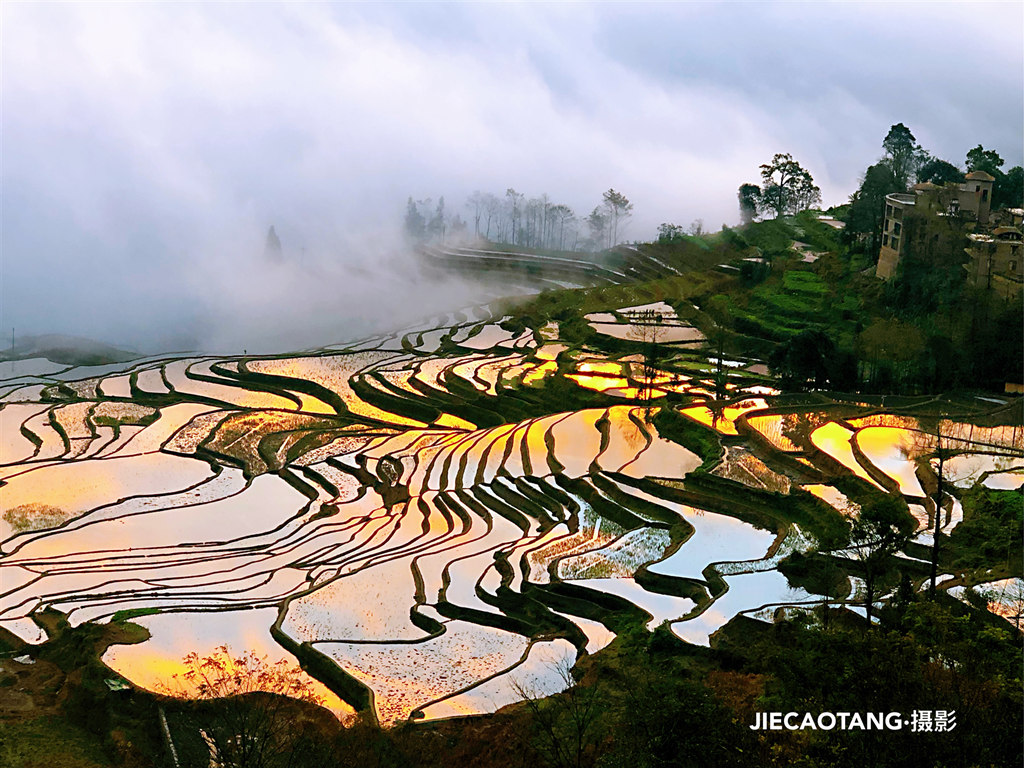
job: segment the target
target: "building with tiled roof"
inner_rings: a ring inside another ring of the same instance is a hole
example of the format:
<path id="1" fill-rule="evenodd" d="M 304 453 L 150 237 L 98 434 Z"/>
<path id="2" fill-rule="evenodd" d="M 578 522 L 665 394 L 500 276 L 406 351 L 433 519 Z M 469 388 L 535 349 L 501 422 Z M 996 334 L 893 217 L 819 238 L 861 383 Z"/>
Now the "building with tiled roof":
<path id="1" fill-rule="evenodd" d="M 982 171 L 975 171 L 966 175 L 962 183 L 939 186 L 928 182 L 916 184 L 910 193 L 895 193 L 887 195 L 883 226 L 882 239 L 875 276 L 888 280 L 896 276 L 907 249 L 917 247 L 922 250 L 940 247 L 957 248 L 965 233 L 957 234 L 957 226 L 962 224 L 965 230 L 983 231 L 989 223 L 994 177 Z M 943 244 L 949 237 L 958 241 Z"/>

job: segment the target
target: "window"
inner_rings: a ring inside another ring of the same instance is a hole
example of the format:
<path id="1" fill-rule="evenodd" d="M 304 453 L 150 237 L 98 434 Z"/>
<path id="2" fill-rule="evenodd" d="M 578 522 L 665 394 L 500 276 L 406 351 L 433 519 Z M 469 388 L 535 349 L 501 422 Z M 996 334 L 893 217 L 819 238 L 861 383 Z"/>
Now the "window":
<path id="1" fill-rule="evenodd" d="M 990 190 L 986 189 L 982 191 L 981 200 L 983 201 L 987 201 L 988 199 L 988 195 L 989 191 Z"/>
<path id="2" fill-rule="evenodd" d="M 1017 262 L 1012 260 L 1008 262 L 1008 268 L 1010 272 L 1016 272 L 1017 266 Z"/>
<path id="3" fill-rule="evenodd" d="M 898 222 L 894 224 L 894 230 L 893 234 L 898 237 L 901 233 L 901 229 L 902 225 Z"/>
<path id="4" fill-rule="evenodd" d="M 981 189 L 980 185 L 976 185 L 976 187 L 975 191 L 977 192 L 981 190 Z"/>
<path id="5" fill-rule="evenodd" d="M 893 237 L 891 241 L 891 245 L 892 249 L 898 251 L 899 249 L 899 239 L 895 237 Z"/>
<path id="6" fill-rule="evenodd" d="M 889 242 L 889 237 L 888 233 L 883 235 L 883 240 L 882 242 L 883 246 L 888 246 Z"/>

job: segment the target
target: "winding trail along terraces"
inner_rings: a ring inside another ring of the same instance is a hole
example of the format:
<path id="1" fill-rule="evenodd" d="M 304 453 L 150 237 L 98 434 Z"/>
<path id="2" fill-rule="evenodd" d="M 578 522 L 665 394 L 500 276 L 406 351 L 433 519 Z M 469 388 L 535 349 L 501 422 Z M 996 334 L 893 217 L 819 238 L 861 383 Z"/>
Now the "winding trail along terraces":
<path id="1" fill-rule="evenodd" d="M 946 460 L 940 525 L 947 533 L 964 517 L 959 496 L 976 483 L 1005 490 L 1024 483 L 1024 443 L 1021 427 L 978 426 L 965 419 L 930 422 L 847 401 L 795 406 L 742 361 L 728 361 L 727 400 L 714 400 L 716 359 L 699 346 L 704 336 L 661 301 L 593 312 L 576 320 L 599 331 L 587 345 L 560 336 L 557 323 L 525 328 L 488 310 L 461 312 L 455 325 L 435 325 L 296 356 L 233 358 L 162 358 L 77 371 L 43 361 L 22 361 L 7 371 L 0 410 L 0 625 L 31 646 L 45 640 L 40 612 L 56 608 L 74 625 L 134 618 L 152 633 L 144 644 L 111 646 L 104 661 L 137 685 L 165 690 L 188 652 L 208 653 L 223 644 L 305 664 L 329 708 L 341 715 L 364 709 L 385 723 L 487 712 L 515 701 L 523 686 L 549 694 L 565 683 L 551 668 L 605 648 L 625 626 L 666 627 L 688 642 L 707 644 L 732 617 L 818 602 L 821 597 L 791 586 L 777 564 L 856 515 L 873 493 L 897 494 L 919 526 L 916 546 L 928 543 L 936 510 L 937 434 L 955 454 Z M 617 282 L 630 272 L 667 269 L 625 251 L 617 263 L 597 267 L 565 259 L 556 263 L 566 281 Z M 653 323 L 669 351 L 654 365 L 643 353 Z M 447 260 L 485 265 L 495 254 L 453 251 Z M 521 253 L 512 261 L 526 270 L 540 257 Z"/>

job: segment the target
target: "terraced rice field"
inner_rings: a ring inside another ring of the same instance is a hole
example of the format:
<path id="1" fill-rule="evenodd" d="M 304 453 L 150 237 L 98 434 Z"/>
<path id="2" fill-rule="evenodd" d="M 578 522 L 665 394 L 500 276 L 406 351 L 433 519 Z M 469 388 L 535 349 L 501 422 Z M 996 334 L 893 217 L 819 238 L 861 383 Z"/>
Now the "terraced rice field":
<path id="1" fill-rule="evenodd" d="M 461 325 L 427 327 L 289 358 L 167 358 L 79 371 L 37 360 L 5 364 L 0 413 L 0 627 L 34 644 L 45 639 L 33 617 L 48 608 L 64 612 L 73 625 L 135 617 L 153 633 L 145 644 L 112 647 L 106 663 L 141 687 L 166 688 L 189 650 L 204 654 L 224 644 L 281 659 L 318 660 L 335 670 L 314 683 L 337 714 L 368 708 L 382 723 L 487 712 L 513 702 L 523 690 L 551 694 L 566 683 L 557 670 L 605 647 L 623 621 L 668 628 L 682 639 L 703 644 L 734 615 L 817 600 L 790 586 L 775 566 L 783 554 L 811 546 L 810 534 L 772 511 L 799 504 L 813 516 L 856 515 L 859 507 L 832 484 L 841 476 L 907 499 L 923 533 L 935 511 L 931 433 L 914 420 L 869 411 L 845 421 L 819 411 L 774 410 L 770 381 L 745 379 L 732 364 L 728 402 L 713 401 L 708 359 L 650 372 L 636 353 L 577 349 L 559 339 L 557 325 L 516 332 L 483 310 Z M 947 464 L 953 486 L 1019 487 L 1024 480 L 1021 430 L 947 422 L 941 431 L 961 449 Z M 703 338 L 662 304 L 614 309 L 587 318 L 623 339 L 655 313 L 670 342 L 696 342 Z M 655 427 L 661 410 L 725 446 L 715 466 Z M 559 377 L 580 399 L 545 400 L 546 388 Z M 943 527 L 956 525 L 958 503 L 950 496 Z"/>

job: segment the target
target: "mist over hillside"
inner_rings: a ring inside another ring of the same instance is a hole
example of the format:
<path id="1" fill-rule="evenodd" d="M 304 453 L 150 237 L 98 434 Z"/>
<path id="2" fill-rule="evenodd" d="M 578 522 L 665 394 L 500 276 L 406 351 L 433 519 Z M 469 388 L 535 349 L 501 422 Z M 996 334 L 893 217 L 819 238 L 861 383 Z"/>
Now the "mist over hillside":
<path id="1" fill-rule="evenodd" d="M 775 152 L 796 152 L 820 185 L 825 206 L 844 202 L 878 152 L 877 137 L 900 119 L 939 157 L 958 158 L 978 141 L 1000 150 L 1010 167 L 1021 163 L 1022 62 L 1020 5 L 892 5 L 880 27 L 875 5 L 749 7 L 688 4 L 638 9 L 615 5 L 536 6 L 271 4 L 194 6 L 5 4 L 2 10 L 2 188 L 0 328 L 26 334 L 73 333 L 147 350 L 303 347 L 481 297 L 478 288 L 450 280 L 425 285 L 398 232 L 406 200 L 443 196 L 467 220 L 466 200 L 477 190 L 543 192 L 585 216 L 602 190 L 615 187 L 636 205 L 625 239 L 652 240 L 660 223 L 702 220 L 710 232 L 737 221 L 736 188 Z M 266 229 L 273 224 L 283 246 L 280 264 L 261 264 Z M 965 40 L 978 40 L 978 56 L 955 55 Z"/>

